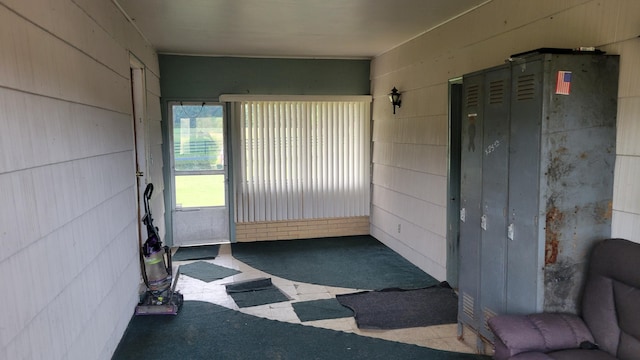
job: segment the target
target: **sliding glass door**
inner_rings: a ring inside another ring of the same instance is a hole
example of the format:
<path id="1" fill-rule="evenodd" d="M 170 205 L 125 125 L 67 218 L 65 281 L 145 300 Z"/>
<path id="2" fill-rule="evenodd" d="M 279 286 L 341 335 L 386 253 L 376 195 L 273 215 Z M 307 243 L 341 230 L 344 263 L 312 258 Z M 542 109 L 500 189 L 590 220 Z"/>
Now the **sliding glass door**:
<path id="1" fill-rule="evenodd" d="M 229 225 L 227 168 L 225 154 L 226 133 L 224 122 L 224 108 L 221 104 L 179 102 L 170 104 L 169 114 L 172 121 L 171 135 L 173 190 L 172 212 L 174 245 L 184 246 L 225 242 L 229 241 Z"/>

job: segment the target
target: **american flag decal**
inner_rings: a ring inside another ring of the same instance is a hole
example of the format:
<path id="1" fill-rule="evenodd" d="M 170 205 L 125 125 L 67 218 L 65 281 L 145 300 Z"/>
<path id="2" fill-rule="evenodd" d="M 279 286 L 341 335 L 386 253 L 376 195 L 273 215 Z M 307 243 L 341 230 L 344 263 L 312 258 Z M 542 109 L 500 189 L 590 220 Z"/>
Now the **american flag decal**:
<path id="1" fill-rule="evenodd" d="M 571 78 L 572 74 L 571 71 L 558 71 L 557 78 L 556 89 L 555 93 L 557 94 L 564 95 L 569 95 L 570 93 Z"/>

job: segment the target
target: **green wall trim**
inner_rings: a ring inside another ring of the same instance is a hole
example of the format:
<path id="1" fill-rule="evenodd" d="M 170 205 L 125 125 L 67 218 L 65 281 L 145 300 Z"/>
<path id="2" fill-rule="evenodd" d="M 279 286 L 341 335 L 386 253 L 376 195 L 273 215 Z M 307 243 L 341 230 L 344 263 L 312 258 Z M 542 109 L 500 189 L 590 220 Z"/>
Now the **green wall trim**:
<path id="1" fill-rule="evenodd" d="M 213 57 L 170 55 L 159 55 L 162 98 L 174 100 L 216 99 L 222 94 L 257 94 L 261 95 L 280 94 L 311 95 L 370 95 L 370 60 L 296 59 Z"/>
<path id="2" fill-rule="evenodd" d="M 220 95 L 225 94 L 288 95 L 370 95 L 370 60 L 305 59 L 252 58 L 169 55 L 160 54 L 159 57 L 162 116 L 163 152 L 165 164 L 169 164 L 169 138 L 167 120 L 167 109 L 169 101 L 196 101 L 217 102 Z M 166 207 L 165 214 L 166 233 L 165 242 L 169 245 L 173 245 L 172 210 L 171 194 L 173 186 L 170 166 L 165 166 L 163 170 L 165 189 L 164 194 Z M 230 237 L 234 238 L 234 228 L 230 226 Z"/>

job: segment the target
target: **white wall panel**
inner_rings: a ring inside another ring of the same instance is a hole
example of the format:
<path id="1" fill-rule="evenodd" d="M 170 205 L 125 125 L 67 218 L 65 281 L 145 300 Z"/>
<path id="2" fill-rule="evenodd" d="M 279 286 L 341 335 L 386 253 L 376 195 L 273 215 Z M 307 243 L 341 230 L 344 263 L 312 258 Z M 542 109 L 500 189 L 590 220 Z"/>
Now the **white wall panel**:
<path id="1" fill-rule="evenodd" d="M 154 74 L 159 75 L 159 64 L 154 50 L 150 44 L 129 24 L 124 16 L 114 5 L 111 1 L 81 0 L 70 0 L 76 4 L 84 11 L 89 14 L 94 21 L 101 27 L 123 48 L 128 49 L 134 53 L 136 57 L 142 61 Z"/>
<path id="2" fill-rule="evenodd" d="M 373 150 L 373 156 L 374 164 L 380 164 L 394 166 L 400 168 L 408 169 L 431 174 L 446 176 L 446 146 L 423 145 L 396 143 L 387 143 L 375 142 Z"/>
<path id="3" fill-rule="evenodd" d="M 156 96 L 149 92 L 147 92 L 146 102 L 147 102 L 146 112 L 147 122 L 148 120 L 149 140 L 152 145 L 162 145 L 161 111 L 160 98 Z"/>
<path id="4" fill-rule="evenodd" d="M 439 264 L 440 267 L 444 268 L 446 260 L 444 256 L 439 256 L 439 251 L 430 251 L 434 248 L 439 249 L 445 245 L 442 240 L 442 236 L 428 231 L 418 225 L 410 223 L 394 214 L 374 206 L 373 210 L 376 221 L 378 230 L 388 234 L 392 234 L 398 241 L 402 243 L 404 247 L 409 248 L 414 252 L 421 254 L 426 254 L 424 257 L 434 264 Z"/>
<path id="5" fill-rule="evenodd" d="M 160 79 L 158 73 L 155 73 L 148 68 L 145 68 L 145 75 L 146 85 L 148 96 L 152 95 L 159 98 L 161 93 L 160 90 Z M 160 116 L 156 119 L 160 120 Z M 158 107 L 158 111 L 160 110 Z"/>
<path id="6" fill-rule="evenodd" d="M 409 246 L 408 245 L 377 226 L 371 226 L 371 235 L 385 244 L 421 269 L 437 279 L 444 279 L 446 275 L 446 270 L 444 265 L 439 263 L 435 260 L 425 255 L 425 253 L 417 251 Z M 372 209 L 373 216 L 378 223 L 380 222 L 380 218 L 376 212 L 377 208 Z"/>
<path id="7" fill-rule="evenodd" d="M 1 213 L 4 215 L 0 220 L 0 240 L 2 240 L 3 250 L 0 254 L 0 262 L 21 249 L 25 246 L 37 240 L 41 235 L 36 212 L 36 198 L 33 189 L 33 181 L 27 174 L 21 173 L 12 173 L 10 174 L 0 174 L 0 192 L 3 196 L 2 209 Z"/>
<path id="8" fill-rule="evenodd" d="M 15 275 L 8 278 L 12 290 L 7 305 L 12 311 L 7 318 L 9 322 L 34 326 L 33 321 L 49 304 L 55 298 L 62 295 L 76 283 L 81 294 L 78 298 L 80 308 L 87 310 L 84 314 L 75 309 L 73 314 L 66 314 L 65 323 L 72 322 L 96 310 L 96 299 L 101 299 L 105 294 L 107 284 L 112 284 L 118 279 L 110 278 L 109 274 L 118 274 L 124 261 L 133 261 L 137 258 L 135 237 L 134 214 L 120 211 L 130 203 L 133 196 L 132 189 L 128 189 L 106 201 L 101 205 L 83 214 L 60 229 L 18 252 L 5 261 L 0 262 L 0 269 L 5 274 Z M 0 338 L 2 345 L 24 331 L 20 326 L 2 327 Z M 95 267 L 96 260 L 107 265 L 96 267 L 99 273 L 83 282 L 79 279 L 85 272 L 88 267 Z M 126 228 L 104 227 L 104 223 L 125 224 Z M 133 277 L 129 281 L 137 282 L 137 277 Z M 110 249 L 111 253 L 104 253 L 105 248 Z M 40 292 L 48 296 L 40 296 Z"/>
<path id="9" fill-rule="evenodd" d="M 30 21 L 85 53 L 94 59 L 101 62 L 124 77 L 128 77 L 129 69 L 121 60 L 126 53 L 126 49 L 121 46 L 103 29 L 88 17 L 76 4 L 68 0 L 4 0 L 4 4 Z"/>
<path id="10" fill-rule="evenodd" d="M 393 167 L 380 164 L 376 164 L 373 170 L 374 184 L 398 192 L 411 195 L 427 202 L 441 206 L 446 206 L 446 193 L 439 191 L 443 186 L 446 187 L 446 177 L 404 169 L 400 169 Z M 428 187 L 423 184 L 433 184 Z"/>
<path id="11" fill-rule="evenodd" d="M 620 68 L 621 73 L 626 75 L 620 77 L 619 90 L 619 95 L 621 98 L 636 97 L 634 98 L 640 97 L 640 66 L 638 66 L 638 59 L 640 59 L 640 39 L 634 38 L 610 47 L 612 49 L 606 48 L 604 50 L 623 55 L 620 60 Z M 640 9 L 637 9 L 638 13 L 640 13 Z M 637 113 L 635 113 L 636 117 L 637 119 Z M 635 114 L 629 114 L 633 116 Z"/>
<path id="12" fill-rule="evenodd" d="M 3 50 L 0 54 L 0 61 L 4 64 L 13 64 L 13 66 L 2 66 L 6 70 L 0 73 L 0 86 L 96 106 L 125 113 L 130 113 L 130 88 L 128 80 L 71 46 L 38 27 L 34 26 L 4 7 L 0 7 L 0 41 L 3 45 Z"/>
<path id="13" fill-rule="evenodd" d="M 162 147 L 163 142 L 162 133 L 162 120 L 160 98 L 160 82 L 158 77 L 152 72 L 146 69 L 145 75 L 147 91 L 146 94 L 146 110 L 147 130 L 148 152 L 149 172 L 147 175 L 147 182 L 154 183 L 154 188 L 155 198 L 160 198 L 165 189 L 164 187 L 163 166 L 157 166 L 161 160 L 163 152 Z M 165 239 L 166 231 L 164 222 L 160 220 L 165 218 L 165 208 L 163 199 L 155 200 L 150 204 L 152 213 L 157 220 L 155 224 L 158 228 L 161 239 Z"/>
<path id="14" fill-rule="evenodd" d="M 40 0 L 27 1 L 3 0 L 0 9 L 0 43 L 4 44 L 0 57 L 0 123 L 2 128 L 0 150 L 0 237 L 4 250 L 0 255 L 0 286 L 9 290 L 0 314 L 0 359 L 40 358 L 56 359 L 69 358 L 109 359 L 125 329 L 138 299 L 137 291 L 140 278 L 138 260 L 134 162 L 129 71 L 129 52 L 133 53 L 154 70 L 149 72 L 151 101 L 148 110 L 157 126 L 160 122 L 158 65 L 156 55 L 110 1 Z M 152 173 L 163 167 L 161 155 L 156 160 Z M 162 139 L 150 139 L 159 150 Z M 158 207 L 163 208 L 162 197 L 157 197 Z M 155 127 L 153 136 L 162 137 Z"/>
<path id="15" fill-rule="evenodd" d="M 616 168 L 614 178 L 614 199 L 613 206 L 614 210 L 618 210 L 630 213 L 640 214 L 640 188 L 637 184 L 640 177 L 640 157 L 634 156 L 618 156 L 616 160 Z"/>
<path id="16" fill-rule="evenodd" d="M 629 213 L 625 212 L 619 211 L 614 210 L 612 220 L 612 238 L 622 238 L 631 240 L 635 242 L 640 243 L 640 214 Z"/>
<path id="17" fill-rule="evenodd" d="M 640 141 L 638 141 L 638 134 L 640 134 L 640 119 L 637 114 L 640 114 L 640 96 L 632 97 L 620 98 L 618 102 L 617 133 L 617 153 L 620 155 L 631 155 L 640 156 Z"/>
<path id="18" fill-rule="evenodd" d="M 448 127 L 446 115 L 439 115 L 435 116 L 427 116 L 408 118 L 399 118 L 391 121 L 385 120 L 376 122 L 375 131 L 373 135 L 373 141 L 393 143 L 399 142 L 413 144 L 429 144 L 447 146 L 447 141 Z"/>
<path id="19" fill-rule="evenodd" d="M 406 221 L 438 235 L 445 236 L 446 232 L 445 219 L 446 221 L 446 208 L 422 201 L 411 196 L 390 190 L 386 188 L 374 185 L 374 189 L 372 203 L 372 207 L 379 207 Z"/>

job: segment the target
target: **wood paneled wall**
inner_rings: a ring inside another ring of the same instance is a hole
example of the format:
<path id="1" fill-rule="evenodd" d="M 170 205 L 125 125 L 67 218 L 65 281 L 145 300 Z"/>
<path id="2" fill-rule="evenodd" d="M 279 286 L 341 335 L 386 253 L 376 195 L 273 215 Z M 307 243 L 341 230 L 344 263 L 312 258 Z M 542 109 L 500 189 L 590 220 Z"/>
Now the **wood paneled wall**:
<path id="1" fill-rule="evenodd" d="M 147 109 L 153 158 L 151 181 L 160 182 L 156 189 L 161 192 L 162 170 L 159 95 L 159 78 L 157 56 L 110 1 L 84 0 L 0 0 L 0 188 L 0 285 L 4 290 L 0 332 L 0 359 L 110 359 L 128 323 L 138 299 L 139 272 L 133 143 L 133 130 L 130 76 L 130 53 L 146 63 Z M 161 218 L 164 205 L 160 196 L 154 202 L 154 213 Z"/>

